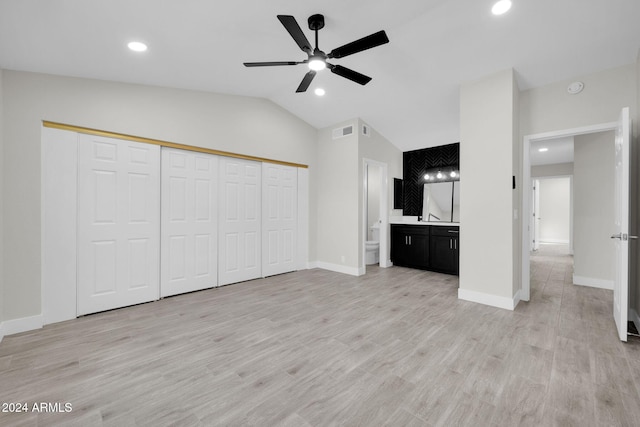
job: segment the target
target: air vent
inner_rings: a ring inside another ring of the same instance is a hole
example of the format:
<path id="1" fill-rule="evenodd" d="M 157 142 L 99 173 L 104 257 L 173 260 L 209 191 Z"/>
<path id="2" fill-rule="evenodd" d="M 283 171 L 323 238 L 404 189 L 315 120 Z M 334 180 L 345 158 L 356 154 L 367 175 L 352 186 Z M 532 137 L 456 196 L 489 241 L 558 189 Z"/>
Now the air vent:
<path id="1" fill-rule="evenodd" d="M 337 139 L 345 137 L 353 134 L 353 125 L 349 125 L 344 127 L 335 129 L 333 130 L 332 135 L 334 140 Z"/>
<path id="2" fill-rule="evenodd" d="M 370 127 L 368 125 L 364 124 L 362 126 L 362 134 L 365 136 L 370 136 Z"/>

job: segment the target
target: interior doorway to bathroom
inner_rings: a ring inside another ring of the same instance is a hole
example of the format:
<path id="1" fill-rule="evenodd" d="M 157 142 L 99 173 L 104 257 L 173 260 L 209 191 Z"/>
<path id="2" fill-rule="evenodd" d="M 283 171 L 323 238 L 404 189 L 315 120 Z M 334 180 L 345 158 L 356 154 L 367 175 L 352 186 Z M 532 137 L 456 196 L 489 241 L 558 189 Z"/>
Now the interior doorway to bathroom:
<path id="1" fill-rule="evenodd" d="M 363 159 L 363 199 L 361 239 L 361 271 L 366 273 L 366 267 L 371 266 L 390 267 L 388 237 L 389 232 L 388 221 L 388 198 L 389 190 L 387 164 L 369 159 Z"/>

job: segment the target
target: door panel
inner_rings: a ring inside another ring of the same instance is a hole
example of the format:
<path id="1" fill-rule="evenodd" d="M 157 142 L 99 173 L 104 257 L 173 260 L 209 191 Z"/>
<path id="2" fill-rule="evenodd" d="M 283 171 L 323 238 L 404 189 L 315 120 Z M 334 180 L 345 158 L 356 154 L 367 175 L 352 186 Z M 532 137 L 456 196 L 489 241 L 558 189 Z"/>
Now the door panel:
<path id="1" fill-rule="evenodd" d="M 218 156 L 175 149 L 162 148 L 162 245 L 161 290 L 162 297 L 209 288 L 217 286 L 217 198 L 218 164 L 219 160 Z"/>
<path id="2" fill-rule="evenodd" d="M 220 207 L 219 240 L 219 281 L 220 285 L 239 282 L 261 277 L 260 251 L 261 247 L 260 232 L 261 234 L 260 209 L 261 167 L 260 163 L 246 160 L 222 157 L 220 161 L 221 203 Z"/>
<path id="3" fill-rule="evenodd" d="M 289 166 L 264 163 L 263 168 L 263 196 L 262 200 L 263 218 L 262 269 L 264 277 L 296 270 L 296 261 L 294 256 L 297 239 L 297 217 L 296 213 L 297 201 L 297 169 Z"/>
<path id="4" fill-rule="evenodd" d="M 159 297 L 159 254 L 160 152 L 159 146 L 88 135 L 79 135 L 78 150 L 78 299 L 77 314 L 82 315 L 154 300 Z"/>
<path id="5" fill-rule="evenodd" d="M 611 237 L 615 239 L 615 250 L 616 268 L 614 282 L 614 316 L 620 340 L 627 341 L 629 262 L 629 177 L 630 171 L 629 167 L 630 157 L 630 125 L 629 108 L 625 107 L 621 113 L 616 130 L 615 147 L 615 215 L 614 233 Z"/>

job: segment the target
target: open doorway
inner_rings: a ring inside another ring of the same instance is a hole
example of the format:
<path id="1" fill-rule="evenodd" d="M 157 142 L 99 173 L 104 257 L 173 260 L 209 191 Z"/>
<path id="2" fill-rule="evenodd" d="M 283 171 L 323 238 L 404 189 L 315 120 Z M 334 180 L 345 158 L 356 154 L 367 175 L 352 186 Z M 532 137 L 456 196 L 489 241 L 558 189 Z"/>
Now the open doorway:
<path id="1" fill-rule="evenodd" d="M 565 251 L 565 255 L 574 255 L 570 283 L 608 289 L 613 289 L 612 277 L 614 273 L 614 249 L 609 238 L 613 221 L 614 133 L 617 123 L 607 123 L 599 125 L 535 135 L 525 136 L 523 146 L 523 186 L 522 211 L 528 221 L 523 222 L 522 300 L 530 301 L 532 292 L 531 282 L 533 275 L 531 257 L 536 246 L 534 242 L 536 234 L 540 233 L 542 225 L 536 218 L 542 218 L 539 211 L 534 215 L 535 195 L 533 188 L 536 180 L 571 176 L 570 185 L 570 222 L 569 243 Z M 552 161 L 542 162 L 538 159 L 541 154 L 550 157 L 559 155 L 560 161 Z M 576 146 L 580 158 L 576 167 Z M 539 235 L 538 242 L 544 239 Z"/>
<path id="2" fill-rule="evenodd" d="M 361 272 L 365 274 L 367 266 L 389 267 L 388 220 L 388 164 L 369 159 L 363 159 L 363 196 L 362 223 L 363 227 L 362 234 L 362 249 Z"/>

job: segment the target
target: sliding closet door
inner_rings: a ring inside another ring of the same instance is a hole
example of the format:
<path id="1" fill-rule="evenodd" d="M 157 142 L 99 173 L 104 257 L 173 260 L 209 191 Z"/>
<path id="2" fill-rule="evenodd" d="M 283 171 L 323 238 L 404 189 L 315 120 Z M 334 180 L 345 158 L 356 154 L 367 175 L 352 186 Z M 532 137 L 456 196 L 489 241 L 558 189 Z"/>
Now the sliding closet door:
<path id="1" fill-rule="evenodd" d="M 263 173 L 262 182 L 262 214 L 263 222 L 262 245 L 262 273 L 264 277 L 288 272 L 296 270 L 297 216 L 297 168 L 282 165 L 263 163 L 262 169 Z"/>
<path id="2" fill-rule="evenodd" d="M 217 203 L 218 157 L 207 154 L 167 148 L 162 148 L 161 262 L 161 296 L 164 297 L 213 287 L 217 286 Z"/>
<path id="3" fill-rule="evenodd" d="M 160 220 L 160 148 L 153 145 L 88 135 L 79 135 L 78 147 L 78 315 L 82 315 L 159 299 Z"/>
<path id="4" fill-rule="evenodd" d="M 260 240 L 261 220 L 260 216 L 261 208 L 261 164 L 257 162 L 231 158 L 220 157 L 220 191 L 219 200 L 220 206 L 219 229 L 219 284 L 223 285 L 257 278 L 261 276 L 261 245 Z"/>

